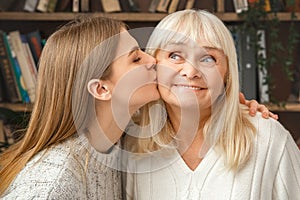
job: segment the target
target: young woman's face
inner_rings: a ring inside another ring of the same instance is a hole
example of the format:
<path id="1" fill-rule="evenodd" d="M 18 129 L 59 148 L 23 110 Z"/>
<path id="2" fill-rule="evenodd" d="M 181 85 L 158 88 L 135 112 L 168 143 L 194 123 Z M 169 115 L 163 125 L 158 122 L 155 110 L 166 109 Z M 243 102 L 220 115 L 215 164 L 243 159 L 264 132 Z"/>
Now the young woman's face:
<path id="1" fill-rule="evenodd" d="M 156 59 L 142 51 L 139 47 L 137 42 L 127 31 L 123 31 L 120 35 L 120 40 L 118 49 L 116 55 L 117 55 L 115 61 L 111 65 L 111 73 L 108 78 L 109 82 L 109 86 L 113 91 L 112 101 L 117 103 L 115 104 L 122 105 L 127 107 L 129 106 L 130 113 L 134 112 L 139 108 L 149 102 L 159 99 L 159 95 L 157 87 L 156 66 Z"/>
<path id="2" fill-rule="evenodd" d="M 192 42 L 176 43 L 172 43 L 159 50 L 156 55 L 157 61 L 158 86 L 161 97 L 169 106 L 183 107 L 185 106 L 189 107 L 193 105 L 203 109 L 210 107 L 215 100 L 224 90 L 224 78 L 227 71 L 227 59 L 222 50 L 211 48 L 206 41 L 199 41 L 198 43 Z"/>

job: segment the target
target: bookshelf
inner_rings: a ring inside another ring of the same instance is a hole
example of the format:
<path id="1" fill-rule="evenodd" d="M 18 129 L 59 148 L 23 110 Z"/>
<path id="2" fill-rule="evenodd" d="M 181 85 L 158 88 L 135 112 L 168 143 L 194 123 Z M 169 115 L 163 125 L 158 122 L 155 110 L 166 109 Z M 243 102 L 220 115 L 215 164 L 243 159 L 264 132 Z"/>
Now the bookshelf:
<path id="1" fill-rule="evenodd" d="M 121 20 L 127 22 L 131 28 L 145 26 L 154 26 L 163 18 L 169 14 L 165 13 L 152 13 L 143 11 L 141 12 L 130 12 L 106 13 L 102 12 L 84 13 L 62 12 L 45 13 L 35 12 L 31 13 L 27 12 L 0 12 L 0 29 L 7 31 L 18 29 L 25 32 L 39 28 L 40 30 L 45 32 L 46 37 L 50 35 L 56 28 L 65 22 L 73 19 L 78 15 L 91 15 L 102 16 Z M 278 113 L 282 123 L 299 137 L 300 127 L 297 123 L 297 121 L 300 117 L 300 104 L 288 104 L 283 108 L 273 105 L 266 105 L 273 113 Z M 239 15 L 234 12 L 215 12 L 214 14 L 227 24 L 239 24 L 244 20 Z M 30 112 L 32 109 L 32 104 L 26 104 L 0 103 L 0 107 L 5 107 L 18 112 Z M 291 13 L 285 12 L 280 12 L 276 14 L 280 21 L 288 24 L 291 20 Z M 294 21 L 300 24 L 300 11 L 299 13 L 295 13 L 296 17 Z M 275 15 L 270 13 L 268 18 L 270 19 Z M 288 91 L 277 90 L 283 93 Z M 293 124 L 290 127 L 289 124 Z"/>
<path id="2" fill-rule="evenodd" d="M 31 112 L 33 107 L 33 104 L 29 104 L 15 103 L 0 103 L 0 107 L 4 107 L 12 110 L 16 112 Z"/>
<path id="3" fill-rule="evenodd" d="M 167 16 L 167 13 L 150 13 L 146 12 L 138 13 L 104 13 L 100 12 L 92 13 L 68 13 L 64 12 L 46 13 L 39 13 L 17 12 L 0 12 L 0 21 L 58 21 L 67 21 L 73 19 L 77 15 L 90 15 L 92 14 L 97 16 L 101 16 L 113 18 L 129 22 L 156 22 L 160 21 L 163 17 Z M 224 22 L 241 22 L 242 18 L 237 15 L 236 13 L 232 12 L 225 12 L 223 13 L 213 13 L 217 16 Z M 279 20 L 282 21 L 289 22 L 291 19 L 290 13 L 283 12 L 281 13 L 277 13 Z M 300 13 L 296 13 L 296 17 L 295 21 L 300 21 Z M 269 14 L 271 19 L 274 14 Z"/>

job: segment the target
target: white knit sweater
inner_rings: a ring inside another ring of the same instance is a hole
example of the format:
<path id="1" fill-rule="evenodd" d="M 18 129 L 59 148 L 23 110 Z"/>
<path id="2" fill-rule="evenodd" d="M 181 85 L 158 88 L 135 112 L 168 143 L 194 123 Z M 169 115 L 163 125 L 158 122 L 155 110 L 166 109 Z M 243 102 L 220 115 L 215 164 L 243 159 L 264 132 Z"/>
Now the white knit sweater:
<path id="1" fill-rule="evenodd" d="M 49 150 L 40 152 L 31 160 L 27 164 L 12 183 L 1 198 L 6 200 L 19 199 L 78 199 L 82 200 L 86 199 L 111 200 L 117 200 L 122 199 L 121 192 L 121 173 L 105 165 L 114 162 L 118 162 L 119 157 L 119 153 L 117 149 L 113 149 L 109 154 L 102 154 L 98 152 L 90 146 L 87 139 L 83 134 L 78 137 L 74 137 L 61 144 L 55 146 Z"/>
<path id="2" fill-rule="evenodd" d="M 127 174 L 127 183 L 126 187 L 127 199 L 148 200 L 164 200 L 168 199 L 177 200 L 239 200 L 300 200 L 300 153 L 293 139 L 287 131 L 276 121 L 272 119 L 265 120 L 260 116 L 253 118 L 253 123 L 257 129 L 257 136 L 255 143 L 254 151 L 248 163 L 242 170 L 235 174 L 225 169 L 223 158 L 213 149 L 210 149 L 206 156 L 194 171 L 190 170 L 178 153 L 175 153 L 176 159 L 165 167 L 157 170 L 157 160 L 141 160 L 136 162 L 136 168 L 148 166 L 149 170 L 156 167 L 156 171 L 134 174 L 135 173 Z"/>

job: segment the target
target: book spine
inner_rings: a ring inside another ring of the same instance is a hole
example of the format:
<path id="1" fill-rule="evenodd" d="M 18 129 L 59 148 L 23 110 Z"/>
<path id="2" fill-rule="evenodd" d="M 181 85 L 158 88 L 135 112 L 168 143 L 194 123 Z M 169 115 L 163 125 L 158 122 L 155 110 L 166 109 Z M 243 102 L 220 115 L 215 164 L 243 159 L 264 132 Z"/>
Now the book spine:
<path id="1" fill-rule="evenodd" d="M 79 12 L 79 0 L 73 0 L 72 8 L 72 12 L 76 12 L 75 13 Z"/>
<path id="2" fill-rule="evenodd" d="M 133 0 L 128 0 L 129 5 L 131 12 L 139 12 L 140 10 L 140 9 L 137 3 Z"/>
<path id="3" fill-rule="evenodd" d="M 19 93 L 15 77 L 13 72 L 12 65 L 12 64 L 9 58 L 7 49 L 4 41 L 5 33 L 3 32 L 1 32 L 0 45 L 0 66 L 1 70 L 5 85 L 5 91 L 6 89 L 7 93 L 9 96 L 8 98 L 10 102 L 20 102 L 21 100 L 21 96 Z"/>
<path id="4" fill-rule="evenodd" d="M 54 12 L 57 4 L 57 0 L 49 0 L 48 6 L 47 9 L 48 12 Z"/>
<path id="5" fill-rule="evenodd" d="M 49 3 L 49 0 L 39 0 L 39 2 L 38 2 L 36 10 L 40 11 L 41 12 L 47 12 Z"/>
<path id="6" fill-rule="evenodd" d="M 26 89 L 26 86 L 24 85 L 24 81 L 20 67 L 20 66 L 17 60 L 16 55 L 13 49 L 12 47 L 11 49 L 11 43 L 10 38 L 7 34 L 6 40 L 10 49 L 12 61 L 13 61 L 13 66 L 14 72 L 16 79 L 18 87 L 20 93 L 22 98 L 22 102 L 25 103 L 30 103 L 30 99 Z"/>
<path id="7" fill-rule="evenodd" d="M 225 12 L 225 4 L 224 0 L 217 0 L 216 4 L 217 2 L 217 12 L 221 13 Z"/>
<path id="8" fill-rule="evenodd" d="M 89 0 L 81 0 L 80 3 L 81 12 L 89 12 L 90 11 L 89 4 Z"/>
<path id="9" fill-rule="evenodd" d="M 113 0 L 109 1 L 105 0 L 101 0 L 102 5 L 104 12 L 117 12 L 121 11 L 121 8 L 120 4 L 118 0 Z"/>
<path id="10" fill-rule="evenodd" d="M 31 103 L 35 101 L 35 96 L 36 82 L 34 76 L 31 72 L 31 70 L 26 57 L 26 52 L 24 52 L 24 48 L 22 43 L 21 38 L 19 31 L 13 31 L 9 33 L 9 34 L 11 41 L 12 47 L 14 50 L 16 54 L 17 59 L 20 66 L 23 77 L 24 78 L 25 86 L 29 95 Z"/>
<path id="11" fill-rule="evenodd" d="M 247 11 L 248 9 L 248 0 L 233 0 L 235 11 L 236 13 L 240 13 L 244 11 Z"/>
<path id="12" fill-rule="evenodd" d="M 167 12 L 168 10 L 167 11 L 170 1 L 171 0 L 160 0 L 160 1 L 156 9 L 156 11 L 161 12 Z"/>
<path id="13" fill-rule="evenodd" d="M 24 7 L 24 10 L 30 12 L 34 12 L 36 8 L 38 1 L 39 0 L 26 0 Z"/>
<path id="14" fill-rule="evenodd" d="M 161 1 L 159 0 L 152 0 L 149 7 L 148 11 L 152 13 L 155 13 L 156 11 L 156 7 L 157 9 L 158 3 Z"/>
<path id="15" fill-rule="evenodd" d="M 32 32 L 31 32 L 26 35 L 28 43 L 34 59 L 36 66 L 38 63 L 38 61 L 42 51 L 41 36 L 39 31 L 34 31 Z"/>
<path id="16" fill-rule="evenodd" d="M 168 13 L 172 13 L 176 11 L 178 7 L 180 0 L 171 0 L 171 2 L 169 6 Z"/>
<path id="17" fill-rule="evenodd" d="M 195 0 L 187 0 L 186 3 L 185 9 L 192 9 L 194 6 Z"/>

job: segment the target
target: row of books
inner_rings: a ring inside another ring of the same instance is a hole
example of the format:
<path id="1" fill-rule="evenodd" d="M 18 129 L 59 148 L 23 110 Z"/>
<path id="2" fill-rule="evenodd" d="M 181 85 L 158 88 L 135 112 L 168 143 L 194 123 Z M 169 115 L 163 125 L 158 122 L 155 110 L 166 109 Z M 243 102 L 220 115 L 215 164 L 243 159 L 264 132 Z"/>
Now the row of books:
<path id="1" fill-rule="evenodd" d="M 34 31 L 27 34 L 22 34 L 18 31 L 14 31 L 7 33 L 0 31 L 1 38 L 0 39 L 0 77 L 2 80 L 0 91 L 0 93 L 2 88 L 2 95 L 0 95 L 0 100 L 11 102 L 21 102 L 25 103 L 34 102 L 37 74 L 37 65 L 40 54 L 42 50 L 42 41 L 39 31 Z M 259 56 L 266 58 L 265 39 L 265 32 L 262 30 L 258 32 L 261 38 L 260 50 L 258 53 L 250 43 L 249 35 L 238 32 L 236 26 L 228 26 L 232 32 L 236 45 L 238 57 L 240 84 L 241 88 L 240 89 L 245 95 L 247 99 L 257 99 L 261 102 L 269 102 L 268 89 L 268 85 L 264 83 L 267 76 L 267 71 L 261 70 L 261 66 L 257 66 L 256 57 Z"/>
<path id="2" fill-rule="evenodd" d="M 18 102 L 27 103 L 33 103 L 35 99 L 35 91 L 37 79 L 38 62 L 42 49 L 42 41 L 40 33 L 38 30 L 31 32 L 27 34 L 22 34 L 17 30 L 6 33 L 0 29 L 0 80 L 1 84 L 0 89 L 0 101 L 16 103 Z"/>
<path id="3" fill-rule="evenodd" d="M 280 12 L 288 12 L 292 11 L 300 12 L 300 0 L 290 1 L 292 0 L 207 0 L 203 1 L 189 0 L 59 0 L 12 0 L 8 1 L 0 1 L 0 11 L 12 11 L 43 12 L 153 12 L 171 13 L 177 10 L 181 10 L 185 9 L 194 8 L 206 9 L 213 12 L 233 12 L 240 13 L 247 10 L 255 4 L 259 3 L 264 5 L 265 11 L 269 12 L 273 11 Z"/>
<path id="4" fill-rule="evenodd" d="M 260 5 L 263 10 L 267 12 L 292 12 L 290 11 L 300 12 L 300 0 L 233 0 L 234 8 L 236 13 L 240 13 L 244 11 L 247 11 L 250 7 L 254 7 Z"/>
<path id="5" fill-rule="evenodd" d="M 62 1 L 54 0 L 15 0 L 0 2 L 0 11 L 17 11 L 40 12 L 169 12 L 173 12 L 177 10 L 181 10 L 191 8 L 195 5 L 195 0 L 146 0 L 148 1 L 140 0 L 60 0 Z"/>

